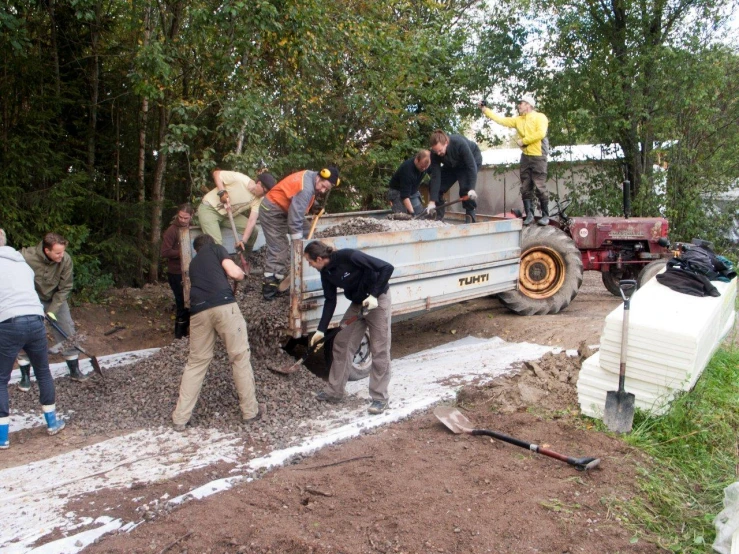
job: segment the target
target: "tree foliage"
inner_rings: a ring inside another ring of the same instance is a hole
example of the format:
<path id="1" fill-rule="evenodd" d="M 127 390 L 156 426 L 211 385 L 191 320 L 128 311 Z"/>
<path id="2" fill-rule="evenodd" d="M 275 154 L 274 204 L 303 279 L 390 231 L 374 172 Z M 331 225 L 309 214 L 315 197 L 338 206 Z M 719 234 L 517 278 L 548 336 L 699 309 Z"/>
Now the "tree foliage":
<path id="1" fill-rule="evenodd" d="M 330 199 L 336 209 L 380 206 L 382 188 L 399 162 L 424 144 L 434 127 L 456 128 L 456 108 L 466 94 L 468 43 L 473 26 L 468 14 L 471 3 L 392 0 L 388 2 L 308 0 L 193 0 L 108 0 L 48 0 L 44 3 L 23 0 L 0 9 L 2 133 L 0 155 L 0 219 L 14 245 L 34 244 L 45 231 L 78 227 L 89 231 L 78 251 L 96 257 L 120 282 L 138 282 L 158 275 L 158 237 L 173 207 L 211 187 L 210 172 L 216 165 L 252 174 L 264 164 L 280 178 L 294 170 L 339 164 L 345 184 Z"/>

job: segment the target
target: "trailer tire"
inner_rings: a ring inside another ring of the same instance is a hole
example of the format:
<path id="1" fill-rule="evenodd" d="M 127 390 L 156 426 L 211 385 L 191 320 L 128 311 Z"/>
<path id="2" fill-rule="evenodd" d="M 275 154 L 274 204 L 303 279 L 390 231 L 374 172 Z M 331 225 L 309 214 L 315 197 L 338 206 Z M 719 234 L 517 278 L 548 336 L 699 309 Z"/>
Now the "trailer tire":
<path id="1" fill-rule="evenodd" d="M 578 293 L 583 279 L 583 266 L 580 252 L 567 234 L 552 226 L 543 226 L 531 225 L 523 229 L 521 249 L 521 265 L 517 290 L 498 294 L 498 298 L 505 307 L 520 315 L 540 315 L 557 313 L 568 306 Z"/>
<path id="2" fill-rule="evenodd" d="M 631 266 L 629 267 L 625 267 L 621 270 L 617 270 L 605 272 L 602 272 L 602 281 L 606 289 L 613 295 L 621 298 L 620 280 L 627 279 L 635 280 L 640 273 L 639 270 L 640 268 L 636 266 Z"/>
<path id="3" fill-rule="evenodd" d="M 638 275 L 637 280 L 637 286 L 640 288 L 659 273 L 666 267 L 668 259 L 661 259 L 650 262 L 642 269 Z"/>
<path id="4" fill-rule="evenodd" d="M 370 339 L 369 330 L 367 329 L 352 362 L 348 380 L 351 381 L 355 381 L 364 379 L 368 377 L 372 366 L 372 356 L 369 345 L 370 345 Z"/>

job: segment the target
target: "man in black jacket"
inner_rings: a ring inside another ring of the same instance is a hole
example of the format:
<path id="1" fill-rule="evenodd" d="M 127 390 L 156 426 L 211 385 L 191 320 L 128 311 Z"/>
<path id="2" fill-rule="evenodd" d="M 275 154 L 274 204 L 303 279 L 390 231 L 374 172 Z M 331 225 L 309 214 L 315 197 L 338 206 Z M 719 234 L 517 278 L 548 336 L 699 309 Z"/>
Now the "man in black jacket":
<path id="1" fill-rule="evenodd" d="M 475 190 L 478 171 L 482 166 L 482 154 L 477 144 L 461 135 L 448 135 L 439 129 L 431 133 L 430 142 L 431 158 L 429 191 L 430 201 L 426 210 L 430 213 L 437 212 L 437 218 L 441 220 L 444 216 L 443 199 L 443 195 L 452 188 L 455 182 L 459 182 L 459 197 L 468 196 L 469 200 L 463 202 L 466 214 L 471 221 L 475 222 L 475 214 L 477 194 Z"/>
<path id="2" fill-rule="evenodd" d="M 406 213 L 414 215 L 420 214 L 423 209 L 419 187 L 424 178 L 428 173 L 430 162 L 430 154 L 428 150 L 422 149 L 413 157 L 408 159 L 400 165 L 393 175 L 389 183 L 388 198 L 392 203 L 392 212 L 397 213 Z"/>
<path id="3" fill-rule="evenodd" d="M 388 389 L 390 378 L 391 314 L 391 301 L 389 292 L 389 280 L 394 270 L 392 265 L 354 249 L 335 250 L 322 242 L 316 241 L 306 245 L 304 256 L 309 265 L 320 272 L 325 301 L 321 319 L 310 343 L 312 347 L 324 337 L 334 313 L 337 302 L 337 289 L 342 287 L 346 298 L 352 302 L 344 315 L 345 320 L 366 310 L 366 315 L 340 331 L 333 341 L 333 359 L 328 382 L 324 390 L 317 395 L 318 401 L 339 402 L 343 399 L 354 355 L 368 327 L 371 333 L 370 350 L 373 358 L 369 381 L 369 390 L 372 402 L 368 410 L 371 414 L 380 414 L 387 409 L 389 400 Z"/>

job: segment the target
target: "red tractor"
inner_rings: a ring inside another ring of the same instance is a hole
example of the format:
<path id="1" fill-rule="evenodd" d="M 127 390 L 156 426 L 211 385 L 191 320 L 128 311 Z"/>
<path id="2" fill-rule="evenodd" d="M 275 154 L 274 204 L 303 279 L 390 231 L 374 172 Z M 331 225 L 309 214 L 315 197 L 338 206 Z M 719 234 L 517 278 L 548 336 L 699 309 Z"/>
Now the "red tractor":
<path id="1" fill-rule="evenodd" d="M 567 205 L 558 205 L 559 213 L 554 215 L 547 226 L 533 224 L 523 229 L 519 290 L 498 294 L 500 301 L 513 311 L 522 315 L 539 315 L 556 313 L 568 306 L 579 290 L 585 270 L 601 272 L 604 285 L 613 295 L 620 296 L 619 283 L 620 279 L 637 279 L 641 285 L 660 270 L 671 256 L 667 241 L 668 221 L 664 218 L 630 218 L 629 182 L 624 182 L 624 217 L 568 217 L 565 213 Z"/>

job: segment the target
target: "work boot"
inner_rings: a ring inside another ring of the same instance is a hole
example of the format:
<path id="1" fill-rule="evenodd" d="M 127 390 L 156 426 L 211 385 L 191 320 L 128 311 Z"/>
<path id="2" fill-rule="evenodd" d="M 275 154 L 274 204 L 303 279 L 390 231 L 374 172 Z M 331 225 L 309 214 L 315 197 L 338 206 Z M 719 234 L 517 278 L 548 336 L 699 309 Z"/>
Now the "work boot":
<path id="1" fill-rule="evenodd" d="M 389 405 L 389 401 L 379 400 L 374 400 L 371 404 L 368 409 L 368 413 L 375 415 L 381 414 L 388 409 Z"/>
<path id="2" fill-rule="evenodd" d="M 265 300 L 270 300 L 274 299 L 277 294 L 278 290 L 279 280 L 273 275 L 265 278 L 263 282 L 262 289 L 262 293 Z"/>
<path id="3" fill-rule="evenodd" d="M 18 385 L 18 390 L 25 392 L 29 391 L 31 387 L 30 373 L 31 365 L 20 365 L 19 367 L 21 374 L 21 379 Z"/>
<path id="4" fill-rule="evenodd" d="M 524 209 L 525 213 L 525 218 L 522 225 L 530 225 L 534 220 L 534 212 L 531 200 L 523 200 Z"/>
<path id="5" fill-rule="evenodd" d="M 89 376 L 82 373 L 79 368 L 79 359 L 73 359 L 71 360 L 66 360 L 70 373 L 70 379 L 74 381 L 83 382 L 89 379 Z"/>
<path id="6" fill-rule="evenodd" d="M 45 405 L 47 406 L 42 406 L 42 408 L 47 425 L 47 433 L 50 435 L 54 435 L 61 431 L 65 427 L 65 423 L 61 418 L 57 418 L 55 407 L 55 405 Z"/>
<path id="7" fill-rule="evenodd" d="M 537 222 L 537 224 L 543 226 L 548 225 L 549 221 L 550 221 L 549 217 L 548 202 L 547 200 L 540 200 L 541 214 L 542 214 L 541 218 Z"/>
<path id="8" fill-rule="evenodd" d="M 0 419 L 0 449 L 5 449 L 9 448 L 9 429 L 10 417 L 4 417 Z"/>
<path id="9" fill-rule="evenodd" d="M 466 218 L 466 222 L 471 223 L 475 223 L 476 221 L 476 210 L 474 209 L 469 209 L 465 211 Z"/>
<path id="10" fill-rule="evenodd" d="M 444 204 L 437 206 L 435 209 L 435 214 L 436 220 L 441 221 L 445 220 L 444 219 L 445 213 L 445 209 L 443 205 Z"/>

